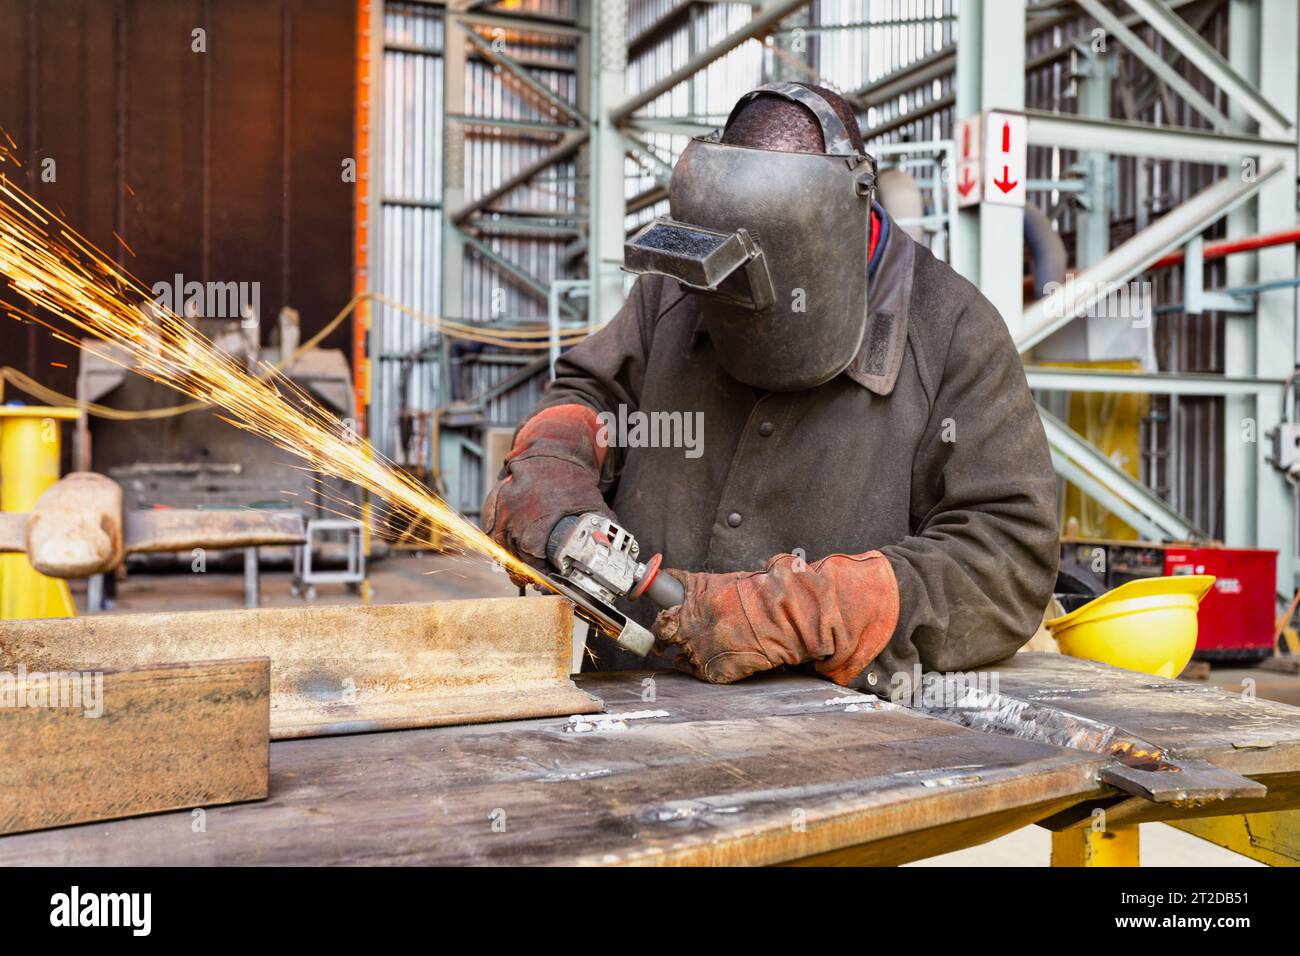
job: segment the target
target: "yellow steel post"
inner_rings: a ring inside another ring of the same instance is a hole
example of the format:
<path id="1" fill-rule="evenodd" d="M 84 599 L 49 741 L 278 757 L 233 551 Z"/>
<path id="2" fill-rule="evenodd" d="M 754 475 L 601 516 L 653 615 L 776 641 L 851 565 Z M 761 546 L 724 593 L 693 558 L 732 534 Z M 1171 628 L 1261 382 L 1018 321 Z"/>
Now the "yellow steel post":
<path id="1" fill-rule="evenodd" d="M 1135 867 L 1140 865 L 1139 830 L 1137 825 L 1099 830 L 1089 828 L 1064 830 L 1052 833 L 1051 866 L 1056 867 Z"/>
<path id="2" fill-rule="evenodd" d="M 29 512 L 43 492 L 58 480 L 61 454 L 60 420 L 75 420 L 78 416 L 77 409 L 35 406 L 0 405 L 0 510 L 11 512 Z M 24 554 L 0 555 L 0 620 L 35 618 L 75 617 L 75 607 L 66 581 L 47 577 L 36 572 Z"/>

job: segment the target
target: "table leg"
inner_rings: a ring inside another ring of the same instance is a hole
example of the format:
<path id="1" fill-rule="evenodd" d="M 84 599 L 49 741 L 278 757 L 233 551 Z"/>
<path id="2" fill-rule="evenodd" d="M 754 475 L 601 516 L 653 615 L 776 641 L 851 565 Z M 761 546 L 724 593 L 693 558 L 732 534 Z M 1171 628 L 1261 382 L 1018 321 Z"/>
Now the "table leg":
<path id="1" fill-rule="evenodd" d="M 1300 810 L 1281 811 L 1196 818 L 1168 822 L 1172 826 L 1257 861 L 1276 866 L 1300 866 Z"/>
<path id="2" fill-rule="evenodd" d="M 1056 867 L 1135 867 L 1140 865 L 1139 838 L 1139 829 L 1137 825 L 1099 830 L 1090 828 L 1070 829 L 1052 833 L 1051 866 Z"/>

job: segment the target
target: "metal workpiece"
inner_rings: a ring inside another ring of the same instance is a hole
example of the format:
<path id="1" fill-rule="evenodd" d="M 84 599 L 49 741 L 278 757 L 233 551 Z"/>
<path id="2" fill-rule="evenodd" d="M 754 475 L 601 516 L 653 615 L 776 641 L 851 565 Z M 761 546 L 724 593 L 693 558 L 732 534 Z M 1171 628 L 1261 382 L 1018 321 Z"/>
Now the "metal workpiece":
<path id="1" fill-rule="evenodd" d="M 971 729 L 1103 755 L 1109 761 L 1099 769 L 1099 780 L 1127 793 L 1154 802 L 1194 808 L 1229 799 L 1263 798 L 1269 792 L 1265 785 L 1201 759 L 1181 757 L 1112 723 L 1074 713 L 1060 706 L 971 687 L 950 675 L 939 677 L 944 686 L 943 705 L 919 707 L 925 713 L 961 724 Z"/>
<path id="2" fill-rule="evenodd" d="M 110 615 L 64 620 L 8 621 L 0 648 L 0 671 L 16 672 L 21 661 L 30 671 L 113 671 L 192 662 L 216 662 L 263 656 L 270 658 L 270 737 L 275 740 L 598 712 L 602 703 L 575 688 L 570 678 L 574 610 L 570 603 L 553 595 L 522 601 L 508 597 L 370 606 L 302 606 L 270 609 Z"/>

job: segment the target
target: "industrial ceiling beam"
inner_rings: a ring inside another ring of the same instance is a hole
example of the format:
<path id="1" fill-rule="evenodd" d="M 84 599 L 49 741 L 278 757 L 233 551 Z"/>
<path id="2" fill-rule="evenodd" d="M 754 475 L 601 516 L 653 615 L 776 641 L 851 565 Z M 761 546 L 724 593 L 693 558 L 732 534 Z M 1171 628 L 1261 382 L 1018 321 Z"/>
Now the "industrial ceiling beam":
<path id="1" fill-rule="evenodd" d="M 705 135 L 717 129 L 719 124 L 711 124 L 673 117 L 635 117 L 622 124 L 623 128 L 638 130 L 645 132 L 692 137 Z"/>
<path id="2" fill-rule="evenodd" d="M 855 109 L 862 111 L 872 107 L 879 106 L 924 84 L 951 75 L 955 68 L 956 58 L 956 44 L 949 44 L 896 71 L 892 71 L 876 81 L 848 94 L 846 98 Z"/>
<path id="3" fill-rule="evenodd" d="M 1075 0 L 1075 2 L 1171 89 L 1178 93 L 1190 106 L 1207 119 L 1218 129 L 1230 129 L 1234 126 L 1227 116 L 1219 110 L 1157 52 L 1145 43 L 1115 14 L 1099 0 Z"/>
<path id="4" fill-rule="evenodd" d="M 638 110 L 747 41 L 761 36 L 774 27 L 783 19 L 808 4 L 811 0 L 781 0 L 754 16 L 746 25 L 690 59 L 680 67 L 610 110 L 609 119 L 615 126 L 622 126 Z"/>
<path id="5" fill-rule="evenodd" d="M 465 234 L 462 241 L 516 280 L 525 290 L 534 293 L 540 300 L 548 300 L 550 293 L 550 287 L 527 270 L 498 253 L 478 238 Z M 571 317 L 577 317 L 580 313 L 566 302 L 560 304 Z"/>
<path id="6" fill-rule="evenodd" d="M 1038 411 L 1043 424 L 1056 472 L 1126 521 L 1145 537 L 1155 540 L 1191 540 L 1207 537 L 1202 530 L 1158 497 L 1139 481 L 1118 467 L 1098 449 L 1075 432 L 1040 405 Z"/>
<path id="7" fill-rule="evenodd" d="M 586 29 L 570 20 L 543 17 L 521 11 L 512 11 L 507 15 L 466 11 L 459 13 L 459 19 L 476 25 L 494 27 L 511 30 L 525 30 L 531 32 L 544 33 L 581 38 L 588 34 Z"/>
<path id="8" fill-rule="evenodd" d="M 1240 107 L 1259 123 L 1262 130 L 1280 132 L 1292 129 L 1292 125 L 1286 116 L 1269 103 L 1255 86 L 1244 78 L 1209 44 L 1185 21 L 1159 0 L 1124 0 L 1137 13 L 1163 38 Z"/>
<path id="9" fill-rule="evenodd" d="M 1244 155 L 1282 159 L 1293 156 L 1297 147 L 1294 140 L 1262 137 L 1239 133 L 1225 133 L 1110 119 L 1099 119 L 1070 114 L 1060 114 L 1037 110 L 1025 110 L 1028 121 L 1028 141 L 1030 145 L 1087 151 L 1102 148 L 1110 154 L 1237 166 Z"/>
<path id="10" fill-rule="evenodd" d="M 860 111 L 883 105 L 893 98 L 913 90 L 926 83 L 953 74 L 955 62 L 955 44 L 940 49 L 903 69 L 891 73 L 846 98 Z M 877 139 L 955 105 L 956 97 L 951 93 L 931 99 L 889 120 L 863 130 L 864 138 Z M 1073 46 L 1066 44 L 1049 48 L 1027 59 L 1025 63 L 1026 75 L 1067 57 L 1075 50 Z M 1174 0 L 1175 5 L 1181 6 L 1205 0 Z M 1208 5 L 1203 8 L 1205 16 L 1213 12 L 1213 7 Z M 1124 22 L 1138 22 L 1137 16 L 1129 15 Z M 1032 37 L 1038 30 L 1028 29 L 1027 36 Z M 1205 131 L 1193 130 L 1189 132 L 1205 135 Z M 1034 145 L 1056 145 L 1049 142 Z"/>
<path id="11" fill-rule="evenodd" d="M 861 110 L 880 105 L 895 96 L 908 91 L 925 82 L 952 74 L 956 67 L 957 44 L 953 43 L 939 49 L 850 93 L 846 97 L 854 106 Z M 1043 52 L 1027 61 L 1027 70 L 1070 56 L 1073 49 L 1069 44 L 1061 44 Z M 1035 22 L 1026 29 L 1026 37 L 1030 38 L 1055 27 L 1063 25 L 1075 18 L 1075 12 L 1071 10 L 1063 14 Z M 1168 0 L 1171 8 L 1183 7 L 1204 0 Z M 1130 26 L 1142 22 L 1138 16 L 1130 14 L 1122 18 L 1122 22 Z"/>
<path id="12" fill-rule="evenodd" d="M 552 136 L 569 132 L 575 129 L 573 125 L 521 119 L 493 117 L 489 116 L 451 113 L 445 116 L 446 123 L 458 123 L 470 127 L 479 127 L 491 129 L 513 129 L 543 133 Z"/>
<path id="13" fill-rule="evenodd" d="M 1054 471 L 1061 478 L 1077 487 L 1085 494 L 1135 530 L 1142 539 L 1158 541 L 1170 537 L 1160 525 L 1150 519 L 1141 511 L 1130 506 L 1123 498 L 1111 491 L 1107 484 L 1052 448 L 1050 452 Z"/>
<path id="14" fill-rule="evenodd" d="M 585 129 L 576 129 L 564 137 L 550 150 L 503 181 L 491 190 L 453 213 L 452 222 L 459 226 L 464 224 L 476 213 L 483 210 L 513 190 L 525 185 L 539 173 L 576 152 L 589 139 L 589 131 Z"/>
<path id="15" fill-rule="evenodd" d="M 509 73 L 531 91 L 567 115 L 584 124 L 589 122 L 588 118 L 574 105 L 540 82 L 512 58 L 481 37 L 466 21 L 462 20 L 461 24 L 464 30 L 464 35 L 483 56 Z"/>
<path id="16" fill-rule="evenodd" d="M 1282 169 L 1281 163 L 1269 163 L 1247 182 L 1231 176 L 1220 180 L 1169 212 L 1073 278 L 1052 294 L 1036 301 L 1025 310 L 1016 340 L 1017 347 L 1024 352 L 1076 318 L 1098 308 L 1122 285 L 1146 269 L 1163 255 L 1201 232 L 1231 209 L 1249 198 Z"/>
<path id="17" fill-rule="evenodd" d="M 1033 366 L 1026 366 L 1025 371 L 1031 389 L 1080 393 L 1121 393 L 1174 395 L 1185 396 L 1272 395 L 1273 403 L 1280 403 L 1281 381 L 1257 378 L 1241 378 L 1199 373 L 1157 373 Z"/>

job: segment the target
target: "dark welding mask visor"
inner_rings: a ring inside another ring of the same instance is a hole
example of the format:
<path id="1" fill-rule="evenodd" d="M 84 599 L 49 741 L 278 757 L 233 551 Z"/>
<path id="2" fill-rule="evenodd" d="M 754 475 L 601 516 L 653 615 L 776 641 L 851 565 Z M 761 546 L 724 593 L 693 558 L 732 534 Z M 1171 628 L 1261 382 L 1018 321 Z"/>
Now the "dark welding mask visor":
<path id="1" fill-rule="evenodd" d="M 635 274 L 652 274 L 665 276 L 696 292 L 757 313 L 769 308 L 774 304 L 774 289 L 763 252 L 745 228 L 726 233 L 680 222 L 661 216 L 639 231 L 624 246 L 624 269 Z"/>

